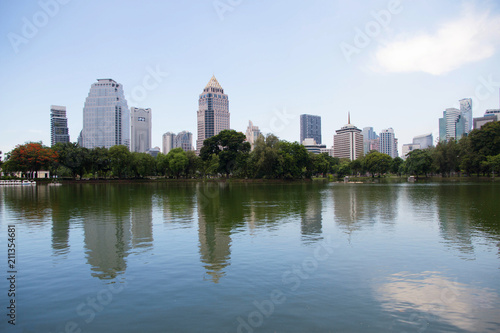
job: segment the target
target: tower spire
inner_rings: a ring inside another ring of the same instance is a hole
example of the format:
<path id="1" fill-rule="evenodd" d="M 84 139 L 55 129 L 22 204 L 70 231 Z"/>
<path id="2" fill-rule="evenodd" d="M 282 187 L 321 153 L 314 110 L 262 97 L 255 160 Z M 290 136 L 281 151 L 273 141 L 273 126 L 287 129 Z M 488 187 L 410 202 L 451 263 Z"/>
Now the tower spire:
<path id="1" fill-rule="evenodd" d="M 350 111 L 348 111 L 348 124 L 350 124 Z"/>

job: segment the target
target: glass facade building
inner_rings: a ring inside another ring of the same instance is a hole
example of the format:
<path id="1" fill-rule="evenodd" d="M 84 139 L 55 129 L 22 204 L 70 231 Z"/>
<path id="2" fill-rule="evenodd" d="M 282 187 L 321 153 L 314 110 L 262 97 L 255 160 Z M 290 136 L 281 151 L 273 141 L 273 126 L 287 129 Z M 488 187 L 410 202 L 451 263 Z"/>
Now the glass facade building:
<path id="1" fill-rule="evenodd" d="M 425 149 L 433 146 L 433 137 L 432 133 L 428 133 L 430 134 L 426 134 L 414 137 L 413 140 L 413 144 L 416 145 L 420 145 L 420 148 L 418 149 Z"/>
<path id="2" fill-rule="evenodd" d="M 214 76 L 212 77 L 202 92 L 199 96 L 199 108 L 197 112 L 197 154 L 199 154 L 204 141 L 206 139 L 218 134 L 221 130 L 230 129 L 230 118 L 228 97 Z"/>
<path id="3" fill-rule="evenodd" d="M 168 133 L 163 134 L 163 145 L 162 150 L 163 154 L 168 154 L 172 149 L 176 148 L 180 148 L 187 152 L 193 150 L 193 144 L 192 146 L 193 138 L 193 133 L 186 131 L 182 131 L 181 133 L 175 134 L 171 132 L 166 132 Z"/>
<path id="4" fill-rule="evenodd" d="M 300 142 L 303 142 L 306 138 L 311 138 L 315 140 L 317 144 L 322 144 L 321 129 L 321 117 L 316 115 L 301 114 L 300 117 Z"/>
<path id="5" fill-rule="evenodd" d="M 440 133 L 439 142 L 446 142 L 453 138 L 459 140 L 463 136 L 467 134 L 466 127 L 467 125 L 466 118 L 460 110 L 455 108 L 447 108 L 443 113 L 443 117 L 439 119 L 439 135 Z"/>
<path id="6" fill-rule="evenodd" d="M 70 142 L 69 131 L 67 123 L 66 110 L 66 106 L 58 106 L 52 105 L 51 108 L 50 120 L 51 126 L 51 146 L 55 145 L 55 144 L 60 142 L 64 143 L 65 142 Z"/>
<path id="7" fill-rule="evenodd" d="M 124 145 L 130 148 L 130 112 L 125 99 L 122 85 L 111 79 L 98 79 L 97 82 L 92 84 L 88 97 L 86 99 L 83 111 L 83 128 L 79 140 L 82 146 L 87 148 L 102 147 L 108 148 L 115 145 Z"/>
<path id="8" fill-rule="evenodd" d="M 463 116 L 464 120 L 464 129 L 465 133 L 469 133 L 472 129 L 473 123 L 472 102 L 472 98 L 465 98 L 459 101 L 460 105 L 460 110 Z"/>

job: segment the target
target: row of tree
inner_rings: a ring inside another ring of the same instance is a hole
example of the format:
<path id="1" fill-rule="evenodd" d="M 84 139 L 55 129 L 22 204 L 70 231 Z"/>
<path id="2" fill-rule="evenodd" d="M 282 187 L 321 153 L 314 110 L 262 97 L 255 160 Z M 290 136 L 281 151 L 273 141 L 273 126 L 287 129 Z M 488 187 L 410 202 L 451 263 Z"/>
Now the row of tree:
<path id="1" fill-rule="evenodd" d="M 36 177 L 36 172 L 42 169 L 60 177 L 85 178 L 141 178 L 155 176 L 174 178 L 232 177 L 243 178 L 288 179 L 302 179 L 331 174 L 341 178 L 347 175 L 365 175 L 378 176 L 389 173 L 400 175 L 421 175 L 440 174 L 444 176 L 462 172 L 468 175 L 477 174 L 486 175 L 500 170 L 500 122 L 487 123 L 481 130 L 475 130 L 459 141 L 452 140 L 438 143 L 436 147 L 411 151 L 405 160 L 374 151 L 353 161 L 332 157 L 325 153 L 313 154 L 307 151 L 303 145 L 278 139 L 275 135 L 270 134 L 257 138 L 253 152 L 243 133 L 232 130 L 225 130 L 205 141 L 198 157 L 193 151 L 186 152 L 179 148 L 173 149 L 167 154 L 159 154 L 156 158 L 146 153 L 131 152 L 124 146 L 114 146 L 108 149 L 101 147 L 90 149 L 81 147 L 74 143 L 59 143 L 50 148 L 38 143 L 29 143 L 18 146 L 8 154 L 2 168 L 5 173 L 20 172 L 29 177 Z"/>

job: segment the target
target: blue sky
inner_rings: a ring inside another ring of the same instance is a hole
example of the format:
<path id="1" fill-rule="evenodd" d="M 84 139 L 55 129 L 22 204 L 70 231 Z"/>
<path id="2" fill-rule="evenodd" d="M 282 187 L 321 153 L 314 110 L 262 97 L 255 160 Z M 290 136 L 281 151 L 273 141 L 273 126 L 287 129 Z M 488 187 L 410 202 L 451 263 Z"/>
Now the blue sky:
<path id="1" fill-rule="evenodd" d="M 99 78 L 111 78 L 124 85 L 129 106 L 153 108 L 153 146 L 161 146 L 161 135 L 166 132 L 192 131 L 196 139 L 196 116 L 198 96 L 214 73 L 230 98 L 231 128 L 245 132 L 249 120 L 259 127 L 289 141 L 299 140 L 299 115 L 304 113 L 321 115 L 323 143 L 331 147 L 334 133 L 347 122 L 347 112 L 351 111 L 351 122 L 358 127 L 373 126 L 376 132 L 389 127 L 394 129 L 400 145 L 411 142 L 413 136 L 433 132 L 437 140 L 438 119 L 446 107 L 458 107 L 458 99 L 469 97 L 474 98 L 473 111 L 475 117 L 482 115 L 487 108 L 499 108 L 500 68 L 500 4 L 495 1 L 344 1 L 322 0 L 300 1 L 293 0 L 261 1 L 256 0 L 120 1 L 42 0 L 38 1 L 1 1 L 0 46 L 2 121 L 0 132 L 0 148 L 4 153 L 27 141 L 41 141 L 50 146 L 49 105 L 63 105 L 67 107 L 71 140 L 75 142 L 82 127 L 82 109 L 91 85 Z"/>

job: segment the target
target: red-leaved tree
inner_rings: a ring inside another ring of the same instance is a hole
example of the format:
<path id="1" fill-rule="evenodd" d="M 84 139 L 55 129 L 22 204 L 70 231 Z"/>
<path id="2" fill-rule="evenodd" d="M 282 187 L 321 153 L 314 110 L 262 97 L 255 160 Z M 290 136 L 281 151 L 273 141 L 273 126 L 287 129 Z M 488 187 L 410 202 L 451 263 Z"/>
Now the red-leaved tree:
<path id="1" fill-rule="evenodd" d="M 58 153 L 48 147 L 43 146 L 41 143 L 35 143 L 31 142 L 23 145 L 18 145 L 8 154 L 9 156 L 5 164 L 8 171 L 19 171 L 28 175 L 28 177 L 36 177 L 36 174 L 39 170 L 48 168 L 51 163 L 57 162 L 58 158 Z"/>

